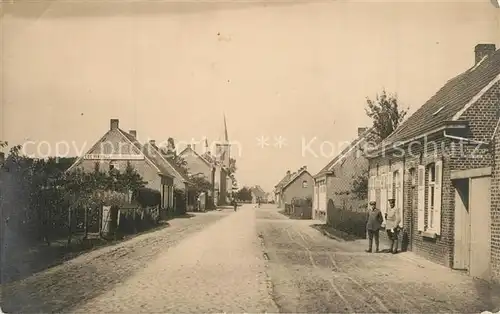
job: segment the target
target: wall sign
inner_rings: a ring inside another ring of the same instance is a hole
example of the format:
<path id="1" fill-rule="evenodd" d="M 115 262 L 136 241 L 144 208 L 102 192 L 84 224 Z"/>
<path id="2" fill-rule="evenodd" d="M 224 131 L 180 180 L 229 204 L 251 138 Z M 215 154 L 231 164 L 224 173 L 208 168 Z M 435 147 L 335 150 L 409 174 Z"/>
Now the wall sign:
<path id="1" fill-rule="evenodd" d="M 141 155 L 135 154 L 130 155 L 120 154 L 86 154 L 83 159 L 88 160 L 143 160 L 145 156 Z"/>

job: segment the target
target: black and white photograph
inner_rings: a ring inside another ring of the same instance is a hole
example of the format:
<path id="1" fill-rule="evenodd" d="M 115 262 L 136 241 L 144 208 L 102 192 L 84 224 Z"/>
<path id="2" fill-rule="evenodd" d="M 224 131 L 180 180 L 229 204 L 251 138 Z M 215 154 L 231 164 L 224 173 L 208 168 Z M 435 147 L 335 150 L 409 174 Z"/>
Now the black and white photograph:
<path id="1" fill-rule="evenodd" d="M 1 313 L 479 313 L 500 313 L 500 2 L 496 0 L 389 1 L 359 0 L 5 0 L 0 3 L 0 111 Z"/>

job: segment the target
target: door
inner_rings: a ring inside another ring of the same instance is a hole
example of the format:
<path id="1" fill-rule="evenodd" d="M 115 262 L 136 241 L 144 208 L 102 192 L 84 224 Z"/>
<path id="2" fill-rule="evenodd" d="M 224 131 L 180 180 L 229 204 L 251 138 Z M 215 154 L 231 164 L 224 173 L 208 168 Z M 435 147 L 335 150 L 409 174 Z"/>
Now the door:
<path id="1" fill-rule="evenodd" d="M 453 184 L 455 191 L 455 211 L 454 234 L 454 251 L 453 268 L 460 270 L 469 270 L 470 254 L 470 226 L 469 195 L 469 179 L 463 179 L 459 180 L 455 180 Z"/>
<path id="2" fill-rule="evenodd" d="M 490 243 L 491 214 L 490 210 L 490 191 L 491 177 L 471 178 L 470 191 L 470 219 L 471 223 L 470 238 L 470 275 L 474 277 L 486 280 L 490 280 Z"/>

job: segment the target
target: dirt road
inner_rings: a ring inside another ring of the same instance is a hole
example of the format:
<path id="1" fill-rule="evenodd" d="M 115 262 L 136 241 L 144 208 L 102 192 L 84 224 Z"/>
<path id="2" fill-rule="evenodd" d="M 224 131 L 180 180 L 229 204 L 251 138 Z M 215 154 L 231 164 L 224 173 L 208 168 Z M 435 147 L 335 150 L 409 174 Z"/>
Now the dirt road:
<path id="1" fill-rule="evenodd" d="M 41 313 L 66 312 L 70 309 L 113 289 L 116 285 L 122 283 L 139 271 L 143 269 L 160 254 L 175 246 L 191 235 L 201 231 L 232 213 L 228 208 L 222 212 L 218 211 L 197 214 L 191 218 L 180 218 L 169 221 L 170 227 L 141 235 L 119 244 L 99 249 L 82 255 L 74 259 L 19 281 L 8 284 L 2 286 L 2 308 L 3 312 Z"/>
<path id="2" fill-rule="evenodd" d="M 409 253 L 391 254 L 370 254 L 364 252 L 365 246 L 354 242 L 343 242 L 330 239 L 311 227 L 312 220 L 290 220 L 277 212 L 275 208 L 263 208 L 256 211 L 257 229 L 263 240 L 266 253 L 269 257 L 268 273 L 273 283 L 273 296 L 281 312 L 327 312 L 334 313 L 345 312 L 370 313 L 395 312 L 428 313 L 447 312 L 476 313 L 497 308 L 500 304 L 500 290 L 489 290 L 488 285 L 462 274 L 424 260 Z"/>
<path id="3" fill-rule="evenodd" d="M 262 255 L 261 245 L 256 233 L 255 221 L 255 212 L 249 205 L 245 205 L 236 212 L 183 241 L 176 246 L 161 254 L 144 269 L 111 290 L 74 311 L 84 313 L 135 313 L 139 312 L 156 313 L 207 313 L 224 312 L 241 313 L 246 312 L 257 313 L 278 311 L 269 295 L 265 269 L 265 260 Z"/>

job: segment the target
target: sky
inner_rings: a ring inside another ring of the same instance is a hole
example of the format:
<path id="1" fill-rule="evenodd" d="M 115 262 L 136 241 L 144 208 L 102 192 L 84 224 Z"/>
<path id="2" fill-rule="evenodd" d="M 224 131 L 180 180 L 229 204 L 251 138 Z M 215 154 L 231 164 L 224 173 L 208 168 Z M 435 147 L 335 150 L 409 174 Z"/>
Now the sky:
<path id="1" fill-rule="evenodd" d="M 260 185 L 269 192 L 288 170 L 294 171 L 305 165 L 313 175 L 357 136 L 357 128 L 372 125 L 365 113 L 366 97 L 372 98 L 383 89 L 397 94 L 401 105 L 413 113 L 448 80 L 474 65 L 474 46 L 479 43 L 494 43 L 500 47 L 500 9 L 494 8 L 489 0 L 464 2 L 386 2 L 378 1 L 266 2 L 124 2 L 106 1 L 68 2 L 54 1 L 4 5 L 2 23 L 2 96 L 0 138 L 15 144 L 34 142 L 26 151 L 30 154 L 56 154 L 73 156 L 90 148 L 109 128 L 109 119 L 117 118 L 123 130 L 136 129 L 140 141 L 152 139 L 162 143 L 172 136 L 179 142 L 218 140 L 223 133 L 223 114 L 226 116 L 229 139 L 233 146 L 231 154 L 237 161 L 237 179 L 241 185 Z M 70 151 L 55 144 L 63 141 L 69 143 Z"/>

